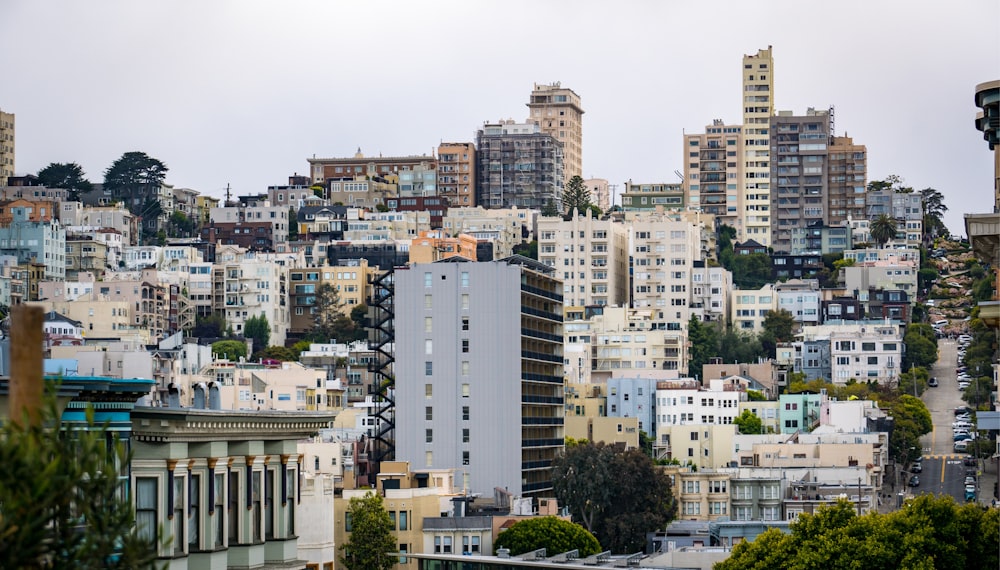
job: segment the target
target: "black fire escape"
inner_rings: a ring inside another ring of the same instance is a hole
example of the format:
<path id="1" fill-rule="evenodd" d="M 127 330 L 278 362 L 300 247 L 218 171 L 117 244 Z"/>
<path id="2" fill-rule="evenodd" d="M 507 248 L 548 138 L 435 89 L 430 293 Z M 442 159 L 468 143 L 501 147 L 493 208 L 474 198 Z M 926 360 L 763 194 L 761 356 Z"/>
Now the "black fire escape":
<path id="1" fill-rule="evenodd" d="M 377 423 L 369 431 L 371 446 L 371 462 L 372 478 L 380 471 L 381 461 L 391 461 L 395 459 L 395 412 L 394 391 L 395 381 L 393 369 L 394 357 L 394 270 L 391 269 L 371 278 L 371 296 L 368 301 L 368 347 L 375 352 L 375 359 L 368 364 L 369 371 L 374 373 L 373 383 L 368 387 L 374 406 L 373 414 Z"/>

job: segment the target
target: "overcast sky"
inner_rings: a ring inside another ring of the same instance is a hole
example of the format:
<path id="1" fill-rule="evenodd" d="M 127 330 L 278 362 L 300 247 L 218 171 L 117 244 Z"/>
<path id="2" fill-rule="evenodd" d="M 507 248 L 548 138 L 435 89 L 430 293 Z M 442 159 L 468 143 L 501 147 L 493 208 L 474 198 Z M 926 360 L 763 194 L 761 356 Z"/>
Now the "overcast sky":
<path id="1" fill-rule="evenodd" d="M 430 154 L 443 141 L 471 141 L 483 121 L 511 118 L 524 122 L 532 84 L 559 81 L 581 95 L 584 110 L 584 174 L 613 182 L 678 182 L 673 170 L 683 170 L 682 132 L 699 132 L 716 117 L 735 124 L 741 120 L 741 57 L 773 45 L 776 109 L 805 113 L 806 108 L 835 106 L 836 132 L 869 147 L 869 180 L 897 173 L 913 188 L 935 187 L 946 196 L 948 227 L 964 234 L 962 212 L 990 210 L 993 170 L 991 153 L 974 124 L 973 90 L 978 83 L 1000 78 L 1000 4 L 997 0 L 925 1 L 868 0 L 747 2 L 743 1 L 417 1 L 61 1 L 1 0 L 0 11 L 0 109 L 17 114 L 16 172 L 35 173 L 50 162 L 78 162 L 93 182 L 125 151 L 142 150 L 168 164 L 167 182 L 220 197 L 229 183 L 237 194 L 265 191 L 268 185 L 285 184 L 290 173 L 308 173 L 307 156 L 350 157 L 359 146 L 366 155 Z"/>

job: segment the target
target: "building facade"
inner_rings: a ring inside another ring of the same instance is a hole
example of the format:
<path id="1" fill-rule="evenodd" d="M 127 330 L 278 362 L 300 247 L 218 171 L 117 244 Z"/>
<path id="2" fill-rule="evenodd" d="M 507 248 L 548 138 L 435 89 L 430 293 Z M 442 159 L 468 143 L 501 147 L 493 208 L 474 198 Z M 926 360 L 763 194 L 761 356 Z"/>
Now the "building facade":
<path id="1" fill-rule="evenodd" d="M 535 83 L 528 105 L 530 111 L 527 122 L 540 126 L 541 132 L 551 136 L 563 144 L 564 156 L 563 185 L 574 176 L 583 176 L 582 163 L 582 117 L 584 113 L 579 96 L 570 88 L 562 88 L 559 82 L 546 85 Z"/>
<path id="2" fill-rule="evenodd" d="M 8 178 L 14 176 L 15 164 L 15 115 L 12 113 L 7 113 L 0 110 L 0 187 L 7 186 Z"/>
<path id="3" fill-rule="evenodd" d="M 432 264 L 419 264 L 395 273 L 396 379 L 396 458 L 427 468 L 456 468 L 468 473 L 471 492 L 492 495 L 494 488 L 506 488 L 515 496 L 547 495 L 552 493 L 551 464 L 563 445 L 563 327 L 561 283 L 555 279 L 551 269 L 532 260 L 516 257 L 487 263 L 457 261 L 458 257 Z"/>
<path id="4" fill-rule="evenodd" d="M 565 220 L 561 217 L 541 217 L 538 222 L 538 258 L 540 262 L 552 268 L 557 276 L 563 279 L 563 291 L 567 305 L 600 305 L 623 306 L 629 303 L 629 263 L 628 234 L 625 225 L 608 220 L 599 220 L 589 215 L 575 214 L 571 220 Z"/>
<path id="5" fill-rule="evenodd" d="M 690 206 L 699 208 L 707 214 L 715 216 L 719 223 L 724 223 L 736 229 L 738 241 L 748 240 L 743 224 L 744 153 L 743 125 L 726 125 L 722 120 L 715 120 L 711 126 L 705 126 L 705 134 L 690 134 L 684 136 L 684 193 Z M 759 97 L 750 93 L 745 93 L 748 98 Z"/>
<path id="6" fill-rule="evenodd" d="M 774 86 L 772 49 L 770 45 L 753 55 L 743 55 L 743 101 L 744 178 L 742 218 L 745 238 L 755 240 L 766 246 L 771 246 L 771 193 L 770 140 L 769 133 L 771 117 L 774 113 Z"/>
<path id="7" fill-rule="evenodd" d="M 476 147 L 471 141 L 462 143 L 441 143 L 438 148 L 437 195 L 446 198 L 452 207 L 471 207 L 476 205 Z"/>
<path id="8" fill-rule="evenodd" d="M 514 206 L 520 208 L 541 209 L 547 205 L 553 205 L 560 211 L 564 182 L 564 145 L 559 139 L 541 130 L 540 126 L 534 123 L 518 124 L 508 120 L 497 123 L 487 123 L 477 132 L 476 203 L 487 208 L 506 208 Z"/>

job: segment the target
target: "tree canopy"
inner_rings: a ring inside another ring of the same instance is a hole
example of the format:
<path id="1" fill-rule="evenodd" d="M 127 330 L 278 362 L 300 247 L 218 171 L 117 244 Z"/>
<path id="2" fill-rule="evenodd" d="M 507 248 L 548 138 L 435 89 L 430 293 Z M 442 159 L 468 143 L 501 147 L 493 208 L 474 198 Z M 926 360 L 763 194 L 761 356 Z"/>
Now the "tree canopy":
<path id="1" fill-rule="evenodd" d="M 931 494 L 922 494 L 906 502 L 904 509 L 887 514 L 871 513 L 860 517 L 856 515 L 854 506 L 846 501 L 820 508 L 815 515 L 803 514 L 791 525 L 791 532 L 786 534 L 777 529 L 768 530 L 751 542 L 743 542 L 734 547 L 731 557 L 715 566 L 716 570 L 745 570 L 767 568 L 803 569 L 824 568 L 910 568 L 931 570 L 936 568 L 965 569 L 993 568 L 998 565 L 997 538 L 1000 509 L 983 509 L 973 504 L 957 505 L 950 496 L 938 497 Z"/>
<path id="2" fill-rule="evenodd" d="M 581 215 L 589 215 L 592 204 L 590 191 L 581 176 L 575 174 L 566 184 L 563 194 L 562 201 L 566 219 L 570 219 L 577 213 Z"/>
<path id="3" fill-rule="evenodd" d="M 389 570 L 396 565 L 398 558 L 393 554 L 397 552 L 396 538 L 393 534 L 394 526 L 380 496 L 376 493 L 368 492 L 362 497 L 355 497 L 350 499 L 348 510 L 345 516 L 350 518 L 350 534 L 347 542 L 340 546 L 342 553 L 341 562 L 349 570 Z"/>
<path id="4" fill-rule="evenodd" d="M 763 434 L 763 424 L 761 419 L 748 409 L 744 409 L 740 416 L 734 418 L 733 423 L 737 425 L 740 434 Z"/>
<path id="5" fill-rule="evenodd" d="M 134 199 L 148 193 L 152 189 L 159 187 L 165 179 L 168 168 L 163 162 L 150 156 L 143 152 L 134 151 L 125 153 L 110 166 L 104 173 L 104 188 L 111 191 L 112 195 L 117 198 L 132 198 L 128 206 L 133 209 L 135 205 Z"/>
<path id="6" fill-rule="evenodd" d="M 644 550 L 646 533 L 665 527 L 676 516 L 676 504 L 668 478 L 653 462 L 651 458 L 638 449 L 624 451 L 602 444 L 586 443 L 567 448 L 555 462 L 553 469 L 554 491 L 561 504 L 569 508 L 574 520 L 594 534 L 605 548 L 622 554 Z"/>
<path id="7" fill-rule="evenodd" d="M 897 229 L 897 224 L 895 219 L 886 214 L 881 214 L 871 221 L 869 227 L 869 231 L 872 238 L 880 247 L 884 247 L 886 243 L 895 238 Z"/>
<path id="8" fill-rule="evenodd" d="M 247 348 L 245 343 L 237 340 L 224 340 L 213 343 L 211 348 L 213 355 L 221 356 L 231 361 L 236 361 L 241 357 L 247 357 Z"/>
<path id="9" fill-rule="evenodd" d="M 774 281 L 772 277 L 772 258 L 766 253 L 752 253 L 745 255 L 733 255 L 730 269 L 733 275 L 733 286 L 742 289 L 758 289 Z"/>
<path id="10" fill-rule="evenodd" d="M 254 351 L 266 349 L 270 344 L 270 325 L 266 316 L 262 312 L 260 315 L 251 317 L 247 319 L 244 325 L 244 337 L 249 340 L 253 340 L 252 345 Z"/>
<path id="11" fill-rule="evenodd" d="M 91 191 L 93 186 L 86 178 L 82 167 L 76 163 L 51 163 L 39 171 L 37 175 L 40 183 L 49 188 L 59 188 L 68 190 L 68 197 L 70 201 L 78 201 L 81 194 Z"/>
<path id="12" fill-rule="evenodd" d="M 515 556 L 545 547 L 548 557 L 576 549 L 581 558 L 602 552 L 601 545 L 593 535 L 580 525 L 554 516 L 547 516 L 521 520 L 499 534 L 494 543 L 494 549 L 509 548 L 511 556 Z"/>
<path id="13" fill-rule="evenodd" d="M 46 396 L 37 427 L 25 422 L 7 422 L 0 430 L 0 526 L 0 567 L 13 569 L 26 568 L 145 568 L 155 556 L 156 548 L 146 537 L 145 530 L 136 528 L 133 507 L 123 494 L 119 477 L 129 462 L 129 454 L 117 434 L 95 422 L 93 411 L 88 408 L 83 426 L 63 425 L 52 390 Z"/>
<path id="14" fill-rule="evenodd" d="M 779 343 L 794 341 L 793 335 L 796 324 L 794 316 L 788 311 L 784 309 L 780 309 L 776 311 L 769 311 L 762 324 L 763 329 L 760 335 L 760 337 L 763 348 L 772 359 L 776 356 L 776 348 Z"/>

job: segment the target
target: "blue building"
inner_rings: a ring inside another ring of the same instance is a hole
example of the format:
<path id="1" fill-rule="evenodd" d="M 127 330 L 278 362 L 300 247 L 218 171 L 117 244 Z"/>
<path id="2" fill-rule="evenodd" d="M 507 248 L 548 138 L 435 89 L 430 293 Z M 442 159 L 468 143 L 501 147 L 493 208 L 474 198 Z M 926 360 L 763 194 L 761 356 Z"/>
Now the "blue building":
<path id="1" fill-rule="evenodd" d="M 651 378 L 628 378 L 614 377 L 607 380 L 607 417 L 633 417 L 638 418 L 638 426 L 641 431 L 645 431 L 651 438 L 655 439 L 655 430 L 656 426 L 655 417 L 656 380 Z"/>
<path id="2" fill-rule="evenodd" d="M 12 220 L 9 225 L 0 227 L 0 255 L 15 256 L 19 264 L 30 263 L 45 264 L 44 279 L 49 280 L 65 280 L 66 252 L 65 230 L 57 220 L 45 221 L 32 221 L 28 205 L 11 208 Z"/>

